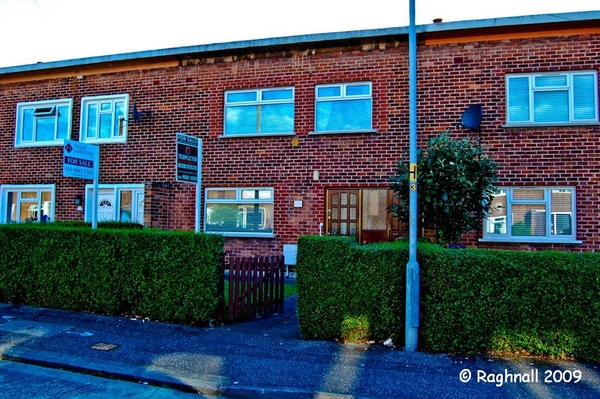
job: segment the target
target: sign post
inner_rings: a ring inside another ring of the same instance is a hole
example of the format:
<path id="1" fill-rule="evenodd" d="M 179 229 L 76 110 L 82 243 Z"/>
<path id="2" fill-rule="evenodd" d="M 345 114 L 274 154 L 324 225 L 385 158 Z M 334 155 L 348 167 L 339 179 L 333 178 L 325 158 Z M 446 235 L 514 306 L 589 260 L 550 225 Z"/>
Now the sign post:
<path id="1" fill-rule="evenodd" d="M 180 133 L 176 133 L 176 181 L 194 184 L 196 185 L 196 199 L 195 222 L 195 232 L 200 233 L 201 198 L 202 158 L 202 139 Z"/>
<path id="2" fill-rule="evenodd" d="M 92 228 L 97 229 L 98 197 L 99 160 L 99 147 L 95 145 L 82 143 L 77 141 L 69 140 L 64 139 L 63 152 L 63 176 L 93 180 L 92 223 Z"/>

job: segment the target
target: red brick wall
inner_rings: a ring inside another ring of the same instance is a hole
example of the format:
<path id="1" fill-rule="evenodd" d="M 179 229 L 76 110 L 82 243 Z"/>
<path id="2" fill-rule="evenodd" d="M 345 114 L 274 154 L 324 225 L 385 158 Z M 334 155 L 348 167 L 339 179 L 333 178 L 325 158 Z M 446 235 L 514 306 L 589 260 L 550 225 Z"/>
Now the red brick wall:
<path id="1" fill-rule="evenodd" d="M 387 44 L 366 49 L 343 47 L 326 50 L 245 55 L 237 58 L 203 59 L 183 62 L 178 67 L 13 84 L 0 86 L 0 184 L 57 183 L 56 219 L 82 218 L 73 205 L 74 195 L 83 195 L 85 181 L 62 177 L 62 147 L 14 148 L 14 121 L 17 102 L 72 97 L 74 108 L 72 138 L 78 139 L 81 97 L 94 95 L 129 93 L 131 105 L 154 111 L 139 124 L 129 123 L 127 143 L 101 145 L 101 183 L 146 183 L 146 223 L 153 226 L 192 230 L 194 226 L 195 189 L 193 185 L 175 182 L 175 132 L 181 132 L 203 138 L 203 187 L 275 187 L 275 238 L 228 239 L 228 248 L 233 254 L 280 253 L 283 243 L 294 243 L 300 235 L 318 233 L 319 223 L 324 221 L 324 194 L 327 187 L 360 186 L 385 186 L 408 145 L 408 63 L 406 47 Z M 418 132 L 421 145 L 431 136 L 459 122 L 462 111 L 470 104 L 482 103 L 484 108 L 481 141 L 500 165 L 500 184 L 505 185 L 569 185 L 577 188 L 578 236 L 584 242 L 574 250 L 600 250 L 597 221 L 600 205 L 598 183 L 600 179 L 599 127 L 534 128 L 505 128 L 505 77 L 507 73 L 598 68 L 600 38 L 596 36 L 578 36 L 420 47 L 418 53 Z M 224 92 L 228 90 L 291 86 L 295 87 L 295 131 L 299 146 L 293 148 L 290 136 L 270 137 L 222 138 Z M 355 81 L 372 81 L 374 133 L 334 135 L 309 135 L 314 125 L 314 85 Z M 465 236 L 465 243 L 476 246 L 479 232 Z M 294 200 L 303 200 L 303 208 L 294 208 Z M 320 172 L 319 182 L 312 179 L 315 170 Z M 528 248 L 549 248 L 545 246 L 524 246 Z"/>

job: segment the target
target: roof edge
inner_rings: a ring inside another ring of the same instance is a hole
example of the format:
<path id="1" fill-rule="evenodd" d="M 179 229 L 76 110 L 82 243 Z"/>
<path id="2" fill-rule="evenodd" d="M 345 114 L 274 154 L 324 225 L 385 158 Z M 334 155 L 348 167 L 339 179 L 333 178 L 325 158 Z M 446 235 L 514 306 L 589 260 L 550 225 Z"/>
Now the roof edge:
<path id="1" fill-rule="evenodd" d="M 40 71 L 115 62 L 133 61 L 147 58 L 174 57 L 189 54 L 196 54 L 253 48 L 262 48 L 276 46 L 288 46 L 306 43 L 313 43 L 394 36 L 408 35 L 408 26 L 404 27 L 395 27 L 299 35 L 206 44 L 130 52 L 110 55 L 97 56 L 14 66 L 0 68 L 0 75 Z M 417 33 L 446 32 L 464 30 L 513 26 L 520 26 L 600 20 L 600 11 L 575 12 L 508 17 L 428 24 L 416 26 Z"/>

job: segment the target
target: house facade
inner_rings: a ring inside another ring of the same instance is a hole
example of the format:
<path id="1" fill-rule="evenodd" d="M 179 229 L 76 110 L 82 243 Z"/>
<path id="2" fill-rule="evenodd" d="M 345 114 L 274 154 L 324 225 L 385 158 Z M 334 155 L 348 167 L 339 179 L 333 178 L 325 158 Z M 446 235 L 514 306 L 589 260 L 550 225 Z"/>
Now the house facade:
<path id="1" fill-rule="evenodd" d="M 390 241 L 403 235 L 402 226 L 386 212 L 391 200 L 390 177 L 408 149 L 408 27 L 288 37 L 187 47 L 0 68 L 0 223 L 92 219 L 93 181 L 63 176 L 63 148 L 65 138 L 100 146 L 97 220 L 135 221 L 156 228 L 194 230 L 197 210 L 200 230 L 227 236 L 227 252 L 240 255 L 281 254 L 284 244 L 294 244 L 302 234 L 353 235 L 359 242 Z M 431 136 L 451 127 L 454 137 L 475 137 L 499 165 L 498 195 L 480 229 L 463 236 L 464 245 L 499 248 L 593 251 L 600 250 L 600 133 L 598 97 L 598 71 L 600 63 L 600 11 L 423 25 L 417 27 L 418 139 L 422 147 Z M 199 209 L 196 185 L 176 180 L 176 133 L 203 139 Z M 454 127 L 467 107 L 481 103 L 483 115 L 479 133 Z"/>

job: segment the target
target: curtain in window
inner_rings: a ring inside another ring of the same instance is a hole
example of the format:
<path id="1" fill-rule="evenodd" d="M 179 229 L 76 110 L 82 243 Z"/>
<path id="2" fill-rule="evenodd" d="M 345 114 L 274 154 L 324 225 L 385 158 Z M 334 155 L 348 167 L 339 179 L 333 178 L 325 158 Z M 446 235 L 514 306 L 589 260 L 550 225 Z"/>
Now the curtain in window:
<path id="1" fill-rule="evenodd" d="M 509 122 L 526 122 L 530 119 L 529 96 L 530 89 L 529 88 L 529 77 L 516 77 L 514 78 L 509 78 L 508 83 L 508 96 L 509 94 L 508 102 Z"/>
<path id="2" fill-rule="evenodd" d="M 574 120 L 586 120 L 595 119 L 596 113 L 596 108 L 594 91 L 595 83 L 595 76 L 590 74 L 584 75 L 573 75 L 573 87 L 574 97 L 573 101 L 574 105 Z"/>

